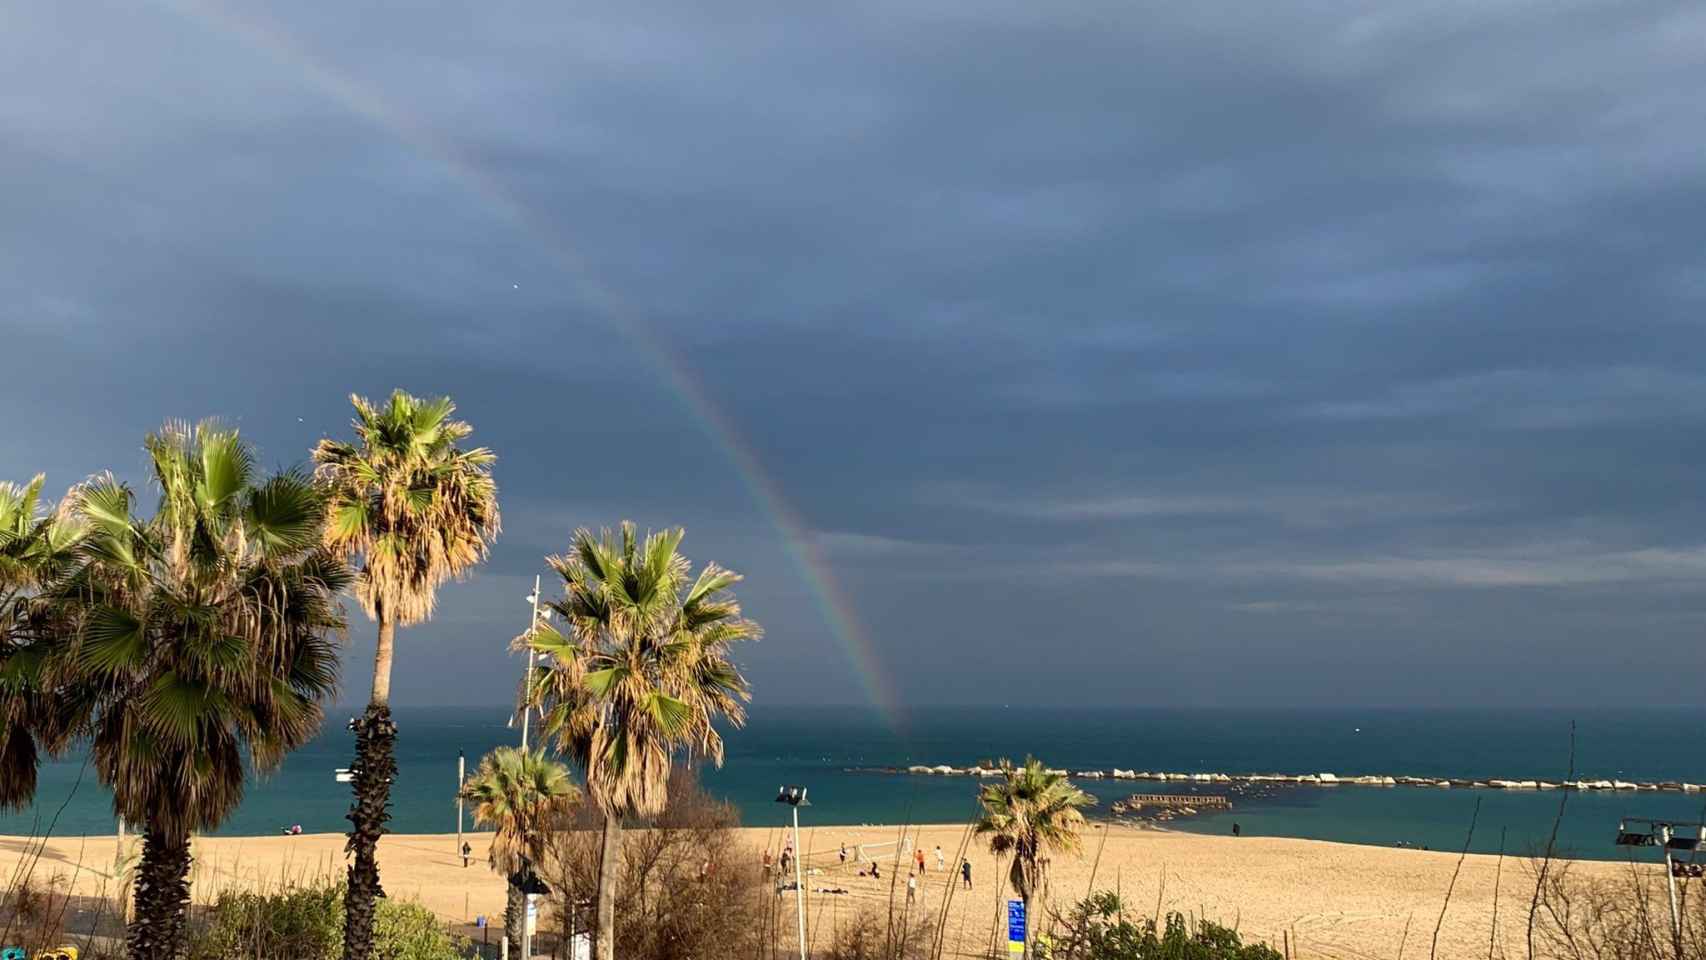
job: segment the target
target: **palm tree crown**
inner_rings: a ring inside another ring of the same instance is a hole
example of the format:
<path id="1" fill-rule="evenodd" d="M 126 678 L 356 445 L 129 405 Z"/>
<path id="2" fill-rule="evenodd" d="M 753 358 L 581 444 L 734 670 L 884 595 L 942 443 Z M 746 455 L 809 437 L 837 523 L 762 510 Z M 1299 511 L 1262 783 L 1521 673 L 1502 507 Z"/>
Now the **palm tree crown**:
<path id="1" fill-rule="evenodd" d="M 43 624 L 40 597 L 73 567 L 84 529 L 63 502 L 56 511 L 46 512 L 39 500 L 45 477 L 39 474 L 27 484 L 0 483 L 0 806 L 19 807 L 29 804 L 35 793 L 39 757 L 36 740 L 29 729 L 33 718 L 46 707 L 45 693 L 31 681 L 30 655 L 27 651 Z"/>
<path id="2" fill-rule="evenodd" d="M 361 558 L 354 593 L 371 619 L 389 619 L 404 627 L 431 617 L 438 586 L 482 561 L 501 527 L 495 485 L 490 470 L 496 456 L 486 448 L 462 449 L 456 445 L 473 431 L 468 423 L 450 419 L 456 407 L 449 398 L 419 399 L 397 389 L 383 407 L 354 395 L 356 444 L 323 439 L 313 452 L 319 478 L 327 485 L 331 499 L 325 542 L 343 556 Z"/>
<path id="3" fill-rule="evenodd" d="M 652 816 L 664 809 L 672 752 L 685 746 L 721 765 L 724 744 L 713 723 L 719 716 L 737 727 L 744 724 L 748 685 L 729 657 L 733 643 L 760 637 L 759 625 L 742 617 L 739 603 L 726 591 L 742 578 L 712 563 L 690 579 L 690 563 L 677 551 L 684 531 L 674 528 L 639 539 L 632 523 L 623 523 L 619 532 L 576 530 L 569 554 L 547 559 L 563 580 L 565 596 L 549 607 L 568 628 L 567 636 L 543 620 L 522 640 L 547 658 L 532 681 L 533 702 L 546 708 L 544 728 L 587 773 L 588 786 L 607 813 Z"/>
<path id="4" fill-rule="evenodd" d="M 75 558 L 74 548 L 81 538 L 83 528 L 69 513 L 67 503 L 51 513 L 39 501 L 46 476 L 38 474 L 26 485 L 0 481 L 0 625 L 8 624 L 19 603 L 27 594 L 38 591 L 68 569 Z"/>
<path id="5" fill-rule="evenodd" d="M 1085 823 L 1081 808 L 1094 805 L 1094 798 L 1074 786 L 1062 773 L 1048 771 L 1036 758 L 1027 758 L 1022 766 L 1015 767 L 1008 759 L 998 762 L 1004 779 L 981 787 L 978 799 L 983 811 L 975 826 L 976 834 L 987 836 L 991 852 L 1012 857 L 1009 879 L 1014 891 L 1027 900 L 1041 885 L 1039 861 L 1046 852 L 1076 852 L 1081 846 L 1079 831 Z"/>
<path id="6" fill-rule="evenodd" d="M 581 801 L 581 794 L 565 765 L 545 758 L 543 751 L 531 752 L 515 747 L 499 747 L 486 755 L 475 773 L 464 784 L 459 796 L 471 805 L 476 825 L 495 828 L 491 848 L 492 869 L 506 875 L 518 872 L 525 859 L 536 864 L 543 858 L 546 833 L 561 816 L 567 814 Z"/>
<path id="7" fill-rule="evenodd" d="M 171 423 L 145 441 L 161 500 L 152 519 L 136 519 L 131 489 L 109 476 L 96 477 L 71 493 L 69 510 L 82 531 L 72 568 L 43 587 L 32 605 L 32 628 L 0 656 L 5 691 L 33 691 L 33 708 L 8 733 L 7 764 L 32 753 L 38 740 L 55 754 L 87 741 L 98 778 L 111 789 L 116 814 L 145 828 L 128 955 L 174 957 L 182 948 L 187 903 L 191 832 L 217 826 L 240 802 L 248 767 L 268 771 L 317 732 L 337 678 L 336 638 L 344 623 L 337 597 L 350 581 L 345 564 L 320 544 L 324 502 L 308 475 L 297 470 L 257 479 L 252 451 L 234 432 L 206 422 L 195 428 Z"/>
<path id="8" fill-rule="evenodd" d="M 294 470 L 257 480 L 252 451 L 234 432 L 206 422 L 195 428 L 172 423 L 146 441 L 162 500 L 151 521 L 133 518 L 131 490 L 109 476 L 97 477 L 73 493 L 72 511 L 87 526 L 82 563 L 55 598 L 75 629 L 48 644 L 42 670 L 60 694 L 51 730 L 57 748 L 87 732 L 100 779 L 113 789 L 115 809 L 122 816 L 177 837 L 216 826 L 241 798 L 245 749 L 256 770 L 268 771 L 317 732 L 337 677 L 337 634 L 344 626 L 336 595 L 350 582 L 346 566 L 319 544 L 324 504 L 307 475 Z"/>

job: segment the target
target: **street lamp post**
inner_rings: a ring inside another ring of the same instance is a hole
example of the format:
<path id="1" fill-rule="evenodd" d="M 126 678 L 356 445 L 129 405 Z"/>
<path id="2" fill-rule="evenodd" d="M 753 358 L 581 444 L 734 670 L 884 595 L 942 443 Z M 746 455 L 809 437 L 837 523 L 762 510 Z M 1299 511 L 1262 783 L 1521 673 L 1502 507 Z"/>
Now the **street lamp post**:
<path id="1" fill-rule="evenodd" d="M 536 654 L 529 642 L 524 677 L 521 738 L 520 744 L 524 754 L 528 748 L 531 707 L 531 687 Z M 532 949 L 534 907 L 534 894 L 528 891 L 524 896 L 522 951 L 522 960 L 532 960 Z M 533 589 L 526 599 L 531 606 L 530 623 L 526 634 L 529 638 L 539 621 L 540 577 L 536 575 Z"/>
<path id="2" fill-rule="evenodd" d="M 528 748 L 529 717 L 531 709 L 531 686 L 535 655 L 533 648 L 528 644 L 526 671 L 524 677 L 524 695 L 522 707 L 523 718 L 521 738 L 521 746 L 524 752 Z M 540 578 L 537 574 L 533 590 L 527 598 L 532 608 L 530 623 L 527 633 L 529 637 L 537 626 L 539 618 Z"/>
<path id="3" fill-rule="evenodd" d="M 780 788 L 775 802 L 787 804 L 792 808 L 794 861 L 795 871 L 798 926 L 798 936 L 800 960 L 806 960 L 807 945 L 805 929 L 805 915 L 803 881 L 801 859 L 802 849 L 799 834 L 799 807 L 810 805 L 806 797 L 808 788 L 792 785 L 785 785 Z"/>
<path id="4" fill-rule="evenodd" d="M 1616 840 L 1617 846 L 1656 846 L 1662 849 L 1672 925 L 1673 946 L 1679 957 L 1682 950 L 1682 922 L 1676 885 L 1679 877 L 1698 877 L 1702 875 L 1701 866 L 1694 860 L 1695 852 L 1706 845 L 1706 822 L 1675 823 L 1639 818 L 1623 818 L 1619 824 Z M 1673 851 L 1687 851 L 1690 855 L 1687 863 L 1680 862 L 1673 855 Z"/>

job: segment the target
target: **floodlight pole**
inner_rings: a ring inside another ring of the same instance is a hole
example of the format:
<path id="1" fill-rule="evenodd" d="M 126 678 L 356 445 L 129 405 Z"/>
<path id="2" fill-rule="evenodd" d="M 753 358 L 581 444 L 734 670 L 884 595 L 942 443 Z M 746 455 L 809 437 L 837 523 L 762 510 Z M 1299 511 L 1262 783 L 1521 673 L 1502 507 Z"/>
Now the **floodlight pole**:
<path id="1" fill-rule="evenodd" d="M 539 624 L 540 576 L 536 574 L 534 587 L 527 599 L 531 605 L 531 615 L 528 629 L 525 635 L 527 644 L 527 660 L 524 677 L 523 702 L 521 706 L 523 717 L 520 746 L 524 754 L 528 751 L 531 708 L 531 687 L 536 654 L 531 643 L 531 635 Z M 531 960 L 533 931 L 530 921 L 534 909 L 534 893 L 525 893 L 523 904 L 522 960 Z"/>
<path id="2" fill-rule="evenodd" d="M 798 804 L 793 804 L 792 808 L 794 836 L 794 861 L 796 881 L 799 950 L 801 960 L 807 960 L 806 955 L 805 914 L 801 859 L 803 848 L 800 843 Z"/>
<path id="3" fill-rule="evenodd" d="M 1663 850 L 1673 936 L 1673 945 L 1677 956 L 1681 957 L 1681 925 L 1674 864 L 1671 853 L 1670 843 L 1672 836 L 1672 826 L 1668 824 L 1659 824 L 1658 836 Z"/>
<path id="4" fill-rule="evenodd" d="M 524 695 L 522 707 L 523 719 L 521 738 L 521 746 L 524 753 L 528 747 L 529 722 L 531 709 L 531 685 L 535 656 L 534 648 L 529 641 L 527 652 L 527 664 L 524 679 Z M 527 635 L 530 638 L 538 623 L 538 610 L 540 594 L 540 577 L 536 574 L 533 591 L 528 598 L 532 606 L 532 613 Z"/>
<path id="5" fill-rule="evenodd" d="M 456 855 L 463 858 L 463 843 L 464 807 L 463 790 L 465 783 L 465 755 L 463 751 L 458 752 L 457 803 Z M 463 865 L 466 866 L 466 858 Z"/>
<path id="6" fill-rule="evenodd" d="M 801 845 L 799 831 L 799 807 L 808 803 L 806 796 L 806 787 L 783 785 L 779 789 L 775 802 L 788 804 L 792 809 L 793 835 L 792 845 L 795 877 L 798 925 L 797 926 L 800 960 L 807 960 L 807 949 L 802 860 L 803 849 Z"/>

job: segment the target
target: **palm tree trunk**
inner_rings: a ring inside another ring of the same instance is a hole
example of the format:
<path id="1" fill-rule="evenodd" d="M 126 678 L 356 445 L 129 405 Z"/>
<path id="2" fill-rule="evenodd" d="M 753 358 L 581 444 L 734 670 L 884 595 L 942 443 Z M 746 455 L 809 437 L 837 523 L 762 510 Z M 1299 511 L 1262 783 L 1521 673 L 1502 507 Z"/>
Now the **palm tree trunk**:
<path id="1" fill-rule="evenodd" d="M 369 960 L 372 952 L 373 923 L 377 897 L 383 896 L 376 857 L 378 839 L 388 831 L 390 788 L 396 772 L 394 749 L 397 728 L 391 717 L 388 702 L 395 624 L 381 608 L 371 701 L 363 716 L 352 723 L 356 738 L 356 758 L 352 770 L 353 802 L 347 817 L 352 824 L 345 850 L 354 857 L 349 868 L 345 902 L 344 960 Z"/>
<path id="2" fill-rule="evenodd" d="M 593 960 L 614 960 L 614 905 L 619 869 L 621 825 L 619 816 L 606 812 L 603 829 L 602 848 L 599 868 L 597 898 L 596 939 Z"/>
<path id="3" fill-rule="evenodd" d="M 1026 892 L 1022 897 L 1024 912 L 1024 940 L 1022 956 L 1022 960 L 1031 960 L 1032 954 L 1032 935 L 1033 921 L 1031 908 L 1032 902 L 1031 892 Z"/>
<path id="4" fill-rule="evenodd" d="M 525 902 L 525 895 L 515 883 L 509 883 L 507 890 L 507 899 L 505 917 L 505 935 L 509 942 L 509 955 L 513 958 L 522 958 L 523 936 L 526 909 Z"/>
<path id="5" fill-rule="evenodd" d="M 151 824 L 145 828 L 142 853 L 135 884 L 135 915 L 127 933 L 127 956 L 172 959 L 180 956 L 184 947 L 184 924 L 189 895 L 188 873 L 191 861 L 188 837 L 171 837 Z"/>
<path id="6" fill-rule="evenodd" d="M 375 669 L 371 688 L 370 703 L 374 705 L 388 706 L 390 682 L 394 651 L 395 624 L 393 619 L 381 609 L 380 611 L 375 659 Z"/>

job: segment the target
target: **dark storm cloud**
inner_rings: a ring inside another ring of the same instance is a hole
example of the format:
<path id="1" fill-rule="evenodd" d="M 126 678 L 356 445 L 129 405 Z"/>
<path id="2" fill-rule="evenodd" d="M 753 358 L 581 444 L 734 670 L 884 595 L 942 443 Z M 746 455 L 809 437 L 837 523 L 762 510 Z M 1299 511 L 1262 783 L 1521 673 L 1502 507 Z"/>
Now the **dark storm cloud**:
<path id="1" fill-rule="evenodd" d="M 1205 4 L 913 2 L 815 9 L 795 4 L 258 5 L 213 3 L 14 7 L 0 39 L 0 313 L 9 346 L 7 476 L 50 469 L 57 484 L 109 465 L 136 474 L 138 436 L 165 415 L 237 419 L 272 461 L 291 462 L 345 421 L 347 392 L 449 391 L 501 457 L 507 536 L 481 575 L 446 591 L 438 622 L 410 632 L 396 683 L 403 696 L 491 701 L 507 691 L 507 667 L 480 657 L 509 636 L 538 559 L 582 523 L 687 523 L 690 553 L 747 571 L 745 598 L 771 636 L 745 658 L 763 696 L 857 700 L 813 595 L 715 433 L 628 327 L 637 320 L 673 349 L 806 520 L 906 699 L 1512 701 L 1643 699 L 1655 664 L 1698 669 L 1706 531 L 1698 492 L 1706 414 L 1705 143 L 1706 12 L 1669 3 Z"/>

